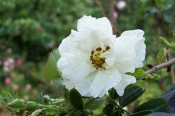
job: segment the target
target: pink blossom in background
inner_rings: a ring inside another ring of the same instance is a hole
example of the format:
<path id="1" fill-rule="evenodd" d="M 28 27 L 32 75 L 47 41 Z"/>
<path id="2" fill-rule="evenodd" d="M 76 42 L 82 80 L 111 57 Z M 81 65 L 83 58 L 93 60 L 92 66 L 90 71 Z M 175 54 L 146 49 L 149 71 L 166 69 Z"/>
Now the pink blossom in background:
<path id="1" fill-rule="evenodd" d="M 16 84 L 15 83 L 12 87 L 13 90 L 17 91 L 19 88 L 20 87 Z"/>
<path id="2" fill-rule="evenodd" d="M 123 1 L 119 1 L 116 5 L 119 10 L 123 10 L 126 6 L 126 2 L 122 0 Z"/>
<path id="3" fill-rule="evenodd" d="M 16 65 L 19 66 L 23 65 L 22 64 L 22 60 L 21 59 L 17 59 L 16 61 Z"/>
<path id="4" fill-rule="evenodd" d="M 118 17 L 118 13 L 117 12 L 113 12 L 113 16 L 116 20 Z"/>
<path id="5" fill-rule="evenodd" d="M 11 81 L 12 80 L 8 77 L 6 77 L 4 81 L 5 84 L 9 84 Z"/>
<path id="6" fill-rule="evenodd" d="M 25 88 L 27 89 L 25 90 L 30 90 L 32 86 L 30 85 L 32 84 L 26 84 Z"/>
<path id="7" fill-rule="evenodd" d="M 3 70 L 4 72 L 8 72 L 14 68 L 14 59 L 13 58 L 10 58 L 6 59 L 3 63 Z"/>
<path id="8" fill-rule="evenodd" d="M 27 101 L 29 100 L 29 96 L 24 96 L 24 100 Z"/>

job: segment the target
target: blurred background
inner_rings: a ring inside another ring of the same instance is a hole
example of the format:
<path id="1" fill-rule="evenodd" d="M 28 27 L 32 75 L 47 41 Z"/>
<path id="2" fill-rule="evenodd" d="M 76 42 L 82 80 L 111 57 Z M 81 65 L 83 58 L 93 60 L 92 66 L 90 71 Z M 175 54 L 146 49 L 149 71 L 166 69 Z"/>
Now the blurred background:
<path id="1" fill-rule="evenodd" d="M 147 64 L 149 65 L 156 65 L 165 62 L 175 56 L 174 52 L 169 52 L 162 47 L 164 47 L 159 41 L 160 36 L 166 37 L 168 41 L 173 41 L 173 33 L 175 33 L 175 0 L 63 0 L 0 0 L 0 94 L 4 96 L 19 98 L 23 98 L 26 100 L 34 100 L 42 103 L 42 95 L 48 94 L 53 97 L 58 97 L 62 94 L 60 88 L 60 84 L 52 81 L 48 82 L 44 79 L 42 70 L 50 52 L 54 49 L 58 47 L 61 41 L 70 34 L 71 29 L 77 30 L 76 29 L 77 20 L 84 15 L 89 15 L 100 18 L 104 16 L 108 18 L 113 26 L 114 33 L 118 36 L 125 30 L 140 29 L 144 30 L 145 34 L 147 49 L 147 53 L 144 70 L 148 70 Z M 139 100 L 129 106 L 134 107 L 148 99 L 158 97 L 175 82 L 174 68 L 168 70 L 164 69 L 157 72 L 162 75 L 156 81 L 140 82 L 141 86 L 147 87 L 146 91 Z M 59 85 L 59 91 L 57 88 Z"/>

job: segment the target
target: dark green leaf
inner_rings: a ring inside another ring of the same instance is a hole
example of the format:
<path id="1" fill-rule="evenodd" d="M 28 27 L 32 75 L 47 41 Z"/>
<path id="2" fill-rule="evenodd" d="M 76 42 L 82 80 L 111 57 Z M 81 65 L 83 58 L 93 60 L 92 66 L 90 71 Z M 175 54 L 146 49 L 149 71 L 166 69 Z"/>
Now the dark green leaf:
<path id="1" fill-rule="evenodd" d="M 153 112 L 151 111 L 140 111 L 142 112 L 137 112 L 130 115 L 128 116 L 145 116 Z"/>
<path id="2" fill-rule="evenodd" d="M 86 116 L 88 115 L 84 112 L 82 112 L 75 110 L 77 111 L 75 111 L 72 113 L 68 115 L 75 116 Z"/>
<path id="3" fill-rule="evenodd" d="M 163 112 L 166 111 L 167 111 L 167 104 L 166 100 L 162 99 L 163 98 L 159 98 L 157 99 L 153 99 L 142 104 L 136 108 L 136 112 L 144 110 L 161 111 Z"/>
<path id="4" fill-rule="evenodd" d="M 119 98 L 119 104 L 123 107 L 124 107 L 129 104 L 135 100 L 143 94 L 145 90 L 142 88 L 138 86 L 134 85 L 131 85 L 126 88 L 123 96 Z"/>
<path id="5" fill-rule="evenodd" d="M 60 55 L 57 49 L 56 50 L 52 50 L 54 51 L 49 55 L 49 58 L 44 68 L 44 69 L 43 73 L 45 78 L 48 79 L 53 79 L 61 77 L 60 74 L 61 76 L 61 74 L 58 69 L 56 64 L 57 64 L 58 59 L 59 61 Z"/>
<path id="6" fill-rule="evenodd" d="M 85 107 L 91 110 L 94 110 L 98 108 L 103 102 L 103 98 L 101 98 L 93 99 L 95 98 L 91 99 L 86 103 Z"/>
<path id="7" fill-rule="evenodd" d="M 113 100 L 116 100 L 119 96 L 114 88 L 113 88 L 109 90 L 109 94 Z"/>
<path id="8" fill-rule="evenodd" d="M 115 107 L 114 104 L 108 104 L 104 107 L 103 112 L 104 114 L 108 116 L 112 116 L 114 108 Z"/>
<path id="9" fill-rule="evenodd" d="M 83 110 L 83 102 L 82 98 L 80 94 L 76 89 L 72 89 L 69 94 L 69 98 L 70 102 L 75 109 L 79 110 Z"/>
<path id="10" fill-rule="evenodd" d="M 122 112 L 119 110 L 115 111 L 114 112 L 112 115 L 113 116 L 122 116 Z"/>

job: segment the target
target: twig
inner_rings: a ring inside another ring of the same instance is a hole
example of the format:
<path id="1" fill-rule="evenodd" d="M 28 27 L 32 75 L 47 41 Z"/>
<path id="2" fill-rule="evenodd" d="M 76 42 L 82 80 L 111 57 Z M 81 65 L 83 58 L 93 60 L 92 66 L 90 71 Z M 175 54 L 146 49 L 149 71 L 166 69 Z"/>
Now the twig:
<path id="1" fill-rule="evenodd" d="M 113 29 L 113 33 L 116 33 L 117 29 L 116 31 L 116 20 L 114 16 L 115 8 L 114 6 L 115 2 L 114 0 L 109 0 L 109 6 L 110 4 L 109 11 L 110 19 Z"/>
<path id="2" fill-rule="evenodd" d="M 155 66 L 149 70 L 145 72 L 148 74 L 151 74 L 155 72 L 156 71 L 161 69 L 172 65 L 173 64 L 175 64 L 175 58 L 173 58 L 173 59 L 165 63 Z"/>
<path id="3" fill-rule="evenodd" d="M 173 67 L 170 66 L 169 69 L 170 67 L 170 78 L 173 85 L 175 82 L 175 76 L 174 72 Z M 168 52 L 167 55 L 167 59 L 168 61 L 172 59 L 170 52 Z"/>
<path id="4" fill-rule="evenodd" d="M 107 16 L 101 4 L 98 0 L 94 0 L 95 4 L 96 3 L 104 17 L 108 17 Z"/>

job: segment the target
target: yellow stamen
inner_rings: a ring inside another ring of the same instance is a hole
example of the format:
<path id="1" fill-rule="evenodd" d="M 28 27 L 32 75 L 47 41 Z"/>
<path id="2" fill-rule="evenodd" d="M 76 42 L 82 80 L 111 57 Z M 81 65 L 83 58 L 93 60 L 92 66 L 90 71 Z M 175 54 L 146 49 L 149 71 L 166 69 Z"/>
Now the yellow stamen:
<path id="1" fill-rule="evenodd" d="M 104 69 L 106 68 L 104 66 L 105 62 L 105 58 L 104 57 L 100 57 L 101 55 L 102 54 L 106 52 L 106 51 L 110 49 L 109 45 L 108 47 L 107 45 L 106 49 L 102 49 L 101 47 L 96 48 L 94 52 L 93 50 L 91 53 L 90 60 L 92 61 L 92 65 L 97 69 L 101 68 Z"/>

